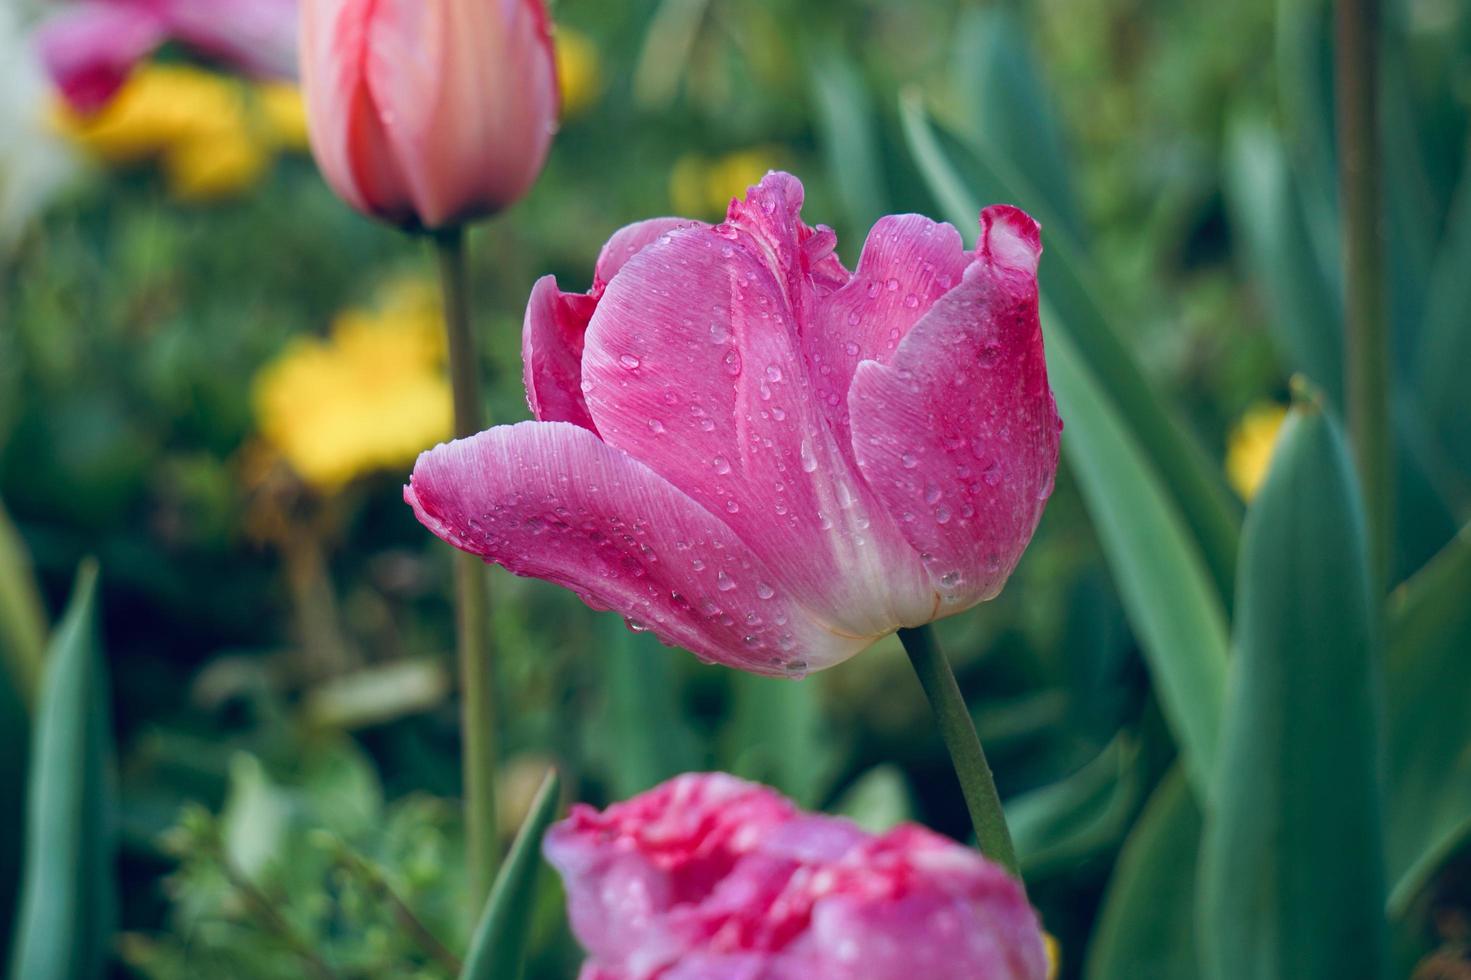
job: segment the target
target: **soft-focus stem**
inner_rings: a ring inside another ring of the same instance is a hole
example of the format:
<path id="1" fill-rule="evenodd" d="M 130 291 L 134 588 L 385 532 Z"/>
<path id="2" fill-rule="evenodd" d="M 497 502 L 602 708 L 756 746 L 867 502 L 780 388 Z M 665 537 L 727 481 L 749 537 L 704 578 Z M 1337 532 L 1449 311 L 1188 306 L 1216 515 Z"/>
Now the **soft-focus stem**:
<path id="1" fill-rule="evenodd" d="M 1388 580 L 1392 534 L 1391 420 L 1389 402 L 1390 349 L 1386 313 L 1381 204 L 1378 108 L 1379 0 L 1336 0 L 1336 43 L 1335 74 L 1340 192 L 1344 242 L 1346 395 L 1349 430 L 1364 491 L 1374 572 L 1381 589 Z"/>
<path id="2" fill-rule="evenodd" d="M 458 551 L 455 556 L 457 643 L 462 705 L 462 766 L 471 910 L 480 910 L 491 887 L 498 861 L 496 801 L 495 797 L 496 729 L 492 651 L 490 647 L 488 582 L 484 562 L 472 555 Z M 462 438 L 480 432 L 482 415 L 477 352 L 470 318 L 468 273 L 463 229 L 456 228 L 436 233 L 434 239 L 442 280 L 456 436 Z"/>
<path id="3" fill-rule="evenodd" d="M 899 636 L 928 699 L 942 738 L 950 755 L 972 822 L 981 853 L 1005 867 L 1020 882 L 1021 873 L 994 779 L 969 711 L 948 661 L 938 646 L 932 628 L 926 625 L 899 630 Z"/>

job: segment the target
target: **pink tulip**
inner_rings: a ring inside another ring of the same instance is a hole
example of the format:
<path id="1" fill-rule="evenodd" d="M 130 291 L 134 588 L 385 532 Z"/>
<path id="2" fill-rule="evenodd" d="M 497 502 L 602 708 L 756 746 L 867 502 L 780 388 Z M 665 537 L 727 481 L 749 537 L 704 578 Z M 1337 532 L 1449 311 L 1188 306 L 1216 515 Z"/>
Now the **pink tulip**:
<path id="1" fill-rule="evenodd" d="M 167 40 L 175 40 L 201 54 L 214 57 L 251 74 L 272 77 L 290 77 L 295 68 L 296 0 L 86 0 L 66 7 L 42 24 L 36 35 L 42 62 L 67 101 L 78 111 L 91 112 L 103 107 L 123 84 L 135 64 Z"/>
<path id="2" fill-rule="evenodd" d="M 833 231 L 801 222 L 802 186 L 791 175 L 771 173 L 716 226 L 662 218 L 623 228 L 604 247 L 587 295 L 562 293 L 549 275 L 535 285 L 526 314 L 523 347 L 526 389 L 537 421 L 498 427 L 422 454 L 404 494 L 422 523 L 446 541 L 516 572 L 556 582 L 703 658 L 760 673 L 797 675 L 840 662 L 901 627 L 919 626 L 996 596 L 1020 557 L 1052 491 L 1061 428 L 1047 380 L 1038 315 L 1039 226 L 1018 208 L 986 208 L 977 252 L 967 253 L 955 228 L 915 215 L 886 216 L 873 228 L 853 274 L 838 261 Z"/>
<path id="3" fill-rule="evenodd" d="M 306 92 L 312 147 L 321 170 L 338 195 L 362 212 L 400 225 L 439 228 L 496 212 L 527 192 L 542 167 L 555 126 L 559 100 L 549 22 L 542 0 L 303 0 L 301 72 Z"/>
<path id="4" fill-rule="evenodd" d="M 912 824 L 875 836 L 845 820 L 803 812 L 768 788 L 717 773 L 682 775 L 640 796 L 602 811 L 581 805 L 546 834 L 544 853 L 565 879 L 572 929 L 589 954 L 581 980 L 1039 980 L 1048 969 L 1040 926 L 1018 882 L 976 852 Z"/>

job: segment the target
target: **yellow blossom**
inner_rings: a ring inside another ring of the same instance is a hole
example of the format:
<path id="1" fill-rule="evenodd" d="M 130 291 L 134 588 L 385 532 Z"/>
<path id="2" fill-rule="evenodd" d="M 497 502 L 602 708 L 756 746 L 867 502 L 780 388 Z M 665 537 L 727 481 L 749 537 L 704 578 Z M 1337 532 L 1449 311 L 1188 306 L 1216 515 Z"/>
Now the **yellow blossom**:
<path id="1" fill-rule="evenodd" d="M 603 83 L 600 58 L 596 46 L 588 36 L 566 27 L 558 27 L 555 39 L 556 66 L 561 93 L 563 118 L 575 117 L 594 105 L 601 93 Z"/>
<path id="2" fill-rule="evenodd" d="M 81 116 L 63 108 L 55 114 L 58 129 L 105 163 L 122 166 L 156 158 L 162 167 L 170 193 L 183 200 L 209 200 L 237 194 L 255 184 L 265 172 L 277 147 L 296 150 L 305 143 L 304 111 L 295 87 L 278 83 L 256 85 L 184 64 L 146 64 L 135 71 L 111 101 L 97 113 Z"/>
<path id="3" fill-rule="evenodd" d="M 307 482 L 328 493 L 368 471 L 406 467 L 420 451 L 450 436 L 452 429 L 452 397 L 443 369 L 444 353 L 440 313 L 430 288 L 414 283 L 388 290 L 375 310 L 348 310 L 335 319 L 329 339 L 297 339 L 256 375 L 252 402 L 261 433 Z"/>
<path id="4" fill-rule="evenodd" d="M 1286 408 L 1274 403 L 1261 403 L 1252 407 L 1240 420 L 1229 437 L 1226 459 L 1226 469 L 1229 480 L 1243 500 L 1250 501 L 1266 476 L 1278 434 L 1286 416 Z"/>
<path id="5" fill-rule="evenodd" d="M 269 82 L 258 85 L 254 92 L 258 111 L 268 134 L 279 148 L 296 152 L 306 152 L 309 148 L 306 112 L 304 99 L 299 86 L 283 82 Z"/>
<path id="6" fill-rule="evenodd" d="M 748 187 L 757 183 L 766 172 L 778 165 L 779 151 L 769 147 L 753 147 L 711 159 L 694 154 L 683 155 L 676 161 L 670 176 L 670 197 L 675 213 L 692 217 L 711 217 L 724 215 L 732 198 L 743 196 Z"/>
<path id="7" fill-rule="evenodd" d="M 1044 932 L 1044 941 L 1047 960 L 1047 980 L 1057 980 L 1061 963 L 1061 948 L 1059 943 L 1051 933 Z"/>

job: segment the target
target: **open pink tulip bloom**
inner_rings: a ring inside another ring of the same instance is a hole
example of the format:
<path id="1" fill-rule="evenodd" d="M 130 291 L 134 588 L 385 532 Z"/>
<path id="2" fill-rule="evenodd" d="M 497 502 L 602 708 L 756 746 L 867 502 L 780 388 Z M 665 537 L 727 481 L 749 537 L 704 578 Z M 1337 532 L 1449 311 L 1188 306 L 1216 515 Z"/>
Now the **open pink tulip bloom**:
<path id="1" fill-rule="evenodd" d="M 675 219 L 650 220 L 618 231 L 600 254 L 590 294 L 563 294 L 551 276 L 536 283 L 526 315 L 523 348 L 526 389 L 537 421 L 498 427 L 422 454 L 404 494 L 421 521 L 442 539 L 520 574 L 554 581 L 701 657 L 759 673 L 797 675 L 841 662 L 887 634 L 963 610 L 997 595 L 1027 545 L 1053 487 L 1061 427 L 1047 380 L 1038 315 L 1039 226 L 1016 207 L 994 206 L 982 212 L 979 248 L 967 254 L 955 228 L 915 215 L 885 216 L 871 231 L 854 273 L 840 264 L 832 231 L 801 222 L 802 186 L 791 175 L 771 173 L 716 226 Z"/>
<path id="2" fill-rule="evenodd" d="M 36 37 L 41 59 L 67 101 L 80 112 L 94 111 L 106 104 L 123 84 L 134 65 L 165 41 L 176 40 L 197 52 L 221 60 L 248 73 L 269 77 L 291 77 L 296 67 L 296 0 L 86 0 L 64 7 L 41 25 Z"/>
<path id="3" fill-rule="evenodd" d="M 1048 969 L 1040 926 L 1018 882 L 976 852 L 912 824 L 875 836 L 846 820 L 806 813 L 768 788 L 718 774 L 686 774 L 602 812 L 581 805 L 547 833 L 543 850 L 565 880 L 572 928 L 589 955 L 580 980 L 1039 980 Z"/>
<path id="4" fill-rule="evenodd" d="M 559 98 L 549 20 L 542 0 L 302 0 L 301 72 L 307 99 L 311 144 L 320 169 L 336 193 L 359 211 L 395 224 L 435 229 L 493 213 L 515 201 L 531 187 L 543 164 L 556 125 Z"/>

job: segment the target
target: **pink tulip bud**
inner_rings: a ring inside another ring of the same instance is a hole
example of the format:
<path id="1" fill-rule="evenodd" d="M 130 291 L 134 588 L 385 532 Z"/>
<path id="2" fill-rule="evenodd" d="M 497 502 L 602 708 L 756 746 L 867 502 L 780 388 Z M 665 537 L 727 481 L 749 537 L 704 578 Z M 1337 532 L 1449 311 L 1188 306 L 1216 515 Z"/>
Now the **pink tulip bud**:
<path id="1" fill-rule="evenodd" d="M 686 774 L 602 812 L 581 805 L 547 833 L 543 850 L 565 880 L 572 928 L 589 955 L 581 980 L 1040 980 L 1047 974 L 1046 955 L 1040 927 L 1020 885 L 997 865 L 951 840 L 910 824 L 876 836 L 845 820 L 803 812 L 771 790 L 721 773 Z"/>
<path id="2" fill-rule="evenodd" d="M 395 224 L 432 229 L 460 223 L 498 211 L 525 194 L 543 165 L 556 122 L 559 100 L 549 22 L 542 0 L 302 0 L 301 73 L 306 94 L 312 147 L 321 170 L 337 194 L 360 211 Z"/>
<path id="3" fill-rule="evenodd" d="M 968 254 L 955 228 L 915 215 L 885 216 L 871 231 L 854 273 L 840 264 L 833 231 L 801 222 L 802 185 L 788 174 L 771 173 L 717 225 L 661 218 L 624 228 L 602 250 L 589 294 L 567 294 L 547 276 L 531 292 L 523 343 L 526 389 L 537 421 L 498 427 L 422 454 L 404 494 L 422 522 L 444 540 L 516 572 L 556 582 L 699 656 L 754 672 L 795 676 L 842 661 L 889 633 L 959 612 L 998 594 L 1025 549 L 1053 487 L 1061 427 L 1048 383 L 1038 313 L 1039 225 L 1017 208 L 996 205 L 982 212 L 980 245 Z"/>

